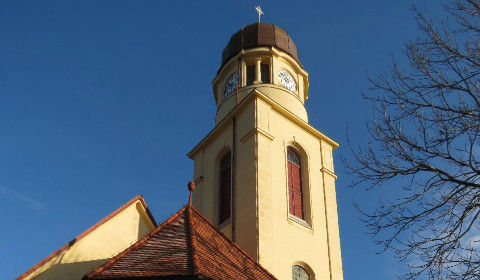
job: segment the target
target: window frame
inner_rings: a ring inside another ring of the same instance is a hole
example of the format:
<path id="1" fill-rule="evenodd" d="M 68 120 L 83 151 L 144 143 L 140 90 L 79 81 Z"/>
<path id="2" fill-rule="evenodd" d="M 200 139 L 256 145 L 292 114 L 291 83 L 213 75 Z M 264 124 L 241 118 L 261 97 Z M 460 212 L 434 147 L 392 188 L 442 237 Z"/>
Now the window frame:
<path id="1" fill-rule="evenodd" d="M 285 189 L 285 200 L 286 206 L 285 210 L 287 222 L 291 225 L 295 225 L 312 232 L 314 231 L 313 221 L 311 189 L 310 167 L 308 154 L 299 143 L 294 140 L 292 141 L 287 141 L 284 147 Z M 288 175 L 289 171 L 288 164 L 288 148 L 293 149 L 300 160 L 301 168 L 302 196 L 303 219 L 300 218 L 290 213 L 289 180 Z"/>
<path id="2" fill-rule="evenodd" d="M 288 197 L 288 203 L 289 201 L 288 208 L 289 216 L 292 216 L 297 219 L 302 221 L 306 221 L 305 218 L 305 203 L 304 184 L 303 180 L 304 172 L 303 167 L 301 161 L 301 157 L 299 154 L 298 150 L 291 146 L 287 146 L 287 175 Z M 290 180 L 291 177 L 290 164 L 297 166 L 299 170 L 298 172 L 299 190 L 299 194 L 295 192 L 298 192 L 293 188 L 291 187 Z M 300 196 L 301 210 L 300 216 L 297 216 L 298 213 L 295 213 L 295 207 L 292 211 L 292 204 L 295 200 L 295 194 Z M 293 195 L 291 198 L 291 194 Z"/>

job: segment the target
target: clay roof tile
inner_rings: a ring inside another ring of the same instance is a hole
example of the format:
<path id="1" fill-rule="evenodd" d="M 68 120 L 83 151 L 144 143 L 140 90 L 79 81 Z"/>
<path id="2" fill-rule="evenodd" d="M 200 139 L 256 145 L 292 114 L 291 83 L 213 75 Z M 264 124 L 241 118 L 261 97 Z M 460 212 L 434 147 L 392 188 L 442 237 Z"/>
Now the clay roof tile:
<path id="1" fill-rule="evenodd" d="M 226 237 L 203 217 L 200 213 L 188 204 L 172 216 L 146 236 L 84 277 L 83 280 L 98 279 L 162 279 L 170 277 L 190 279 L 195 278 L 204 278 L 218 280 L 234 279 L 241 280 L 257 279 L 262 280 L 272 280 L 276 278 L 263 268 L 236 245 Z"/>

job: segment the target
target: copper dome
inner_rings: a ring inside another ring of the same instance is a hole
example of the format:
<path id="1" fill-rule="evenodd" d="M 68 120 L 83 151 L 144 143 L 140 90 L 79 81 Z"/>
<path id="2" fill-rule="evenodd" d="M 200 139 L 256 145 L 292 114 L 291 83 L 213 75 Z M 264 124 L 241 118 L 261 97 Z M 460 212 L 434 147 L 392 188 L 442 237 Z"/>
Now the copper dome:
<path id="1" fill-rule="evenodd" d="M 234 34 L 225 48 L 222 53 L 222 63 L 220 69 L 222 68 L 227 61 L 239 53 L 243 49 L 247 49 L 257 47 L 275 47 L 287 53 L 299 63 L 300 63 L 297 52 L 297 48 L 295 44 L 284 29 L 269 23 L 254 23 L 243 28 Z"/>

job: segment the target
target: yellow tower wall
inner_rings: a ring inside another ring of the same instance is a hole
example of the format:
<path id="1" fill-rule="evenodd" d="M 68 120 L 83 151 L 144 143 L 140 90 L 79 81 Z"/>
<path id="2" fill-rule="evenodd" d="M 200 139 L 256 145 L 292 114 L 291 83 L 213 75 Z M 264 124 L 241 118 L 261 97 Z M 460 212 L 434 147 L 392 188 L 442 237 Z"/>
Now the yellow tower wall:
<path id="1" fill-rule="evenodd" d="M 194 176 L 196 187 L 193 197 L 193 206 L 201 212 L 203 216 L 215 225 L 228 237 L 234 241 L 251 256 L 256 258 L 257 252 L 257 240 L 256 235 L 251 233 L 256 232 L 256 183 L 254 159 L 255 149 L 255 143 L 249 132 L 255 127 L 255 108 L 254 103 L 244 103 L 233 112 L 210 133 L 189 155 L 194 161 Z M 218 224 L 219 194 L 219 162 L 225 153 L 232 150 L 234 137 L 236 150 L 235 157 L 236 172 L 234 176 L 235 200 L 235 208 L 238 212 L 234 212 L 235 234 L 232 233 L 232 219 L 221 225 Z M 236 127 L 234 136 L 233 131 L 234 122 Z M 240 231 L 249 231 L 244 234 Z"/>
<path id="2" fill-rule="evenodd" d="M 335 176 L 333 168 L 332 150 L 339 145 L 312 127 L 295 113 L 286 109 L 262 91 L 262 87 L 257 87 L 244 97 L 241 101 L 213 130 L 189 155 L 194 161 L 194 175 L 197 185 L 193 201 L 196 208 L 214 224 L 218 225 L 218 203 L 219 199 L 218 167 L 219 161 L 224 152 L 233 146 L 233 119 L 235 119 L 235 146 L 236 152 L 234 184 L 235 192 L 235 208 L 234 213 L 235 233 L 232 235 L 232 220 L 220 226 L 221 230 L 262 265 L 280 280 L 291 279 L 292 265 L 299 264 L 308 269 L 314 279 L 343 280 L 335 192 Z M 286 161 L 287 145 L 293 145 L 302 155 L 302 165 L 304 169 L 302 180 L 305 185 L 305 202 L 306 222 L 290 216 L 288 210 L 288 193 Z"/>
<path id="3" fill-rule="evenodd" d="M 332 279 L 339 280 L 343 279 L 342 272 L 335 190 L 335 177 L 333 167 L 332 150 L 338 145 L 277 104 L 260 93 L 256 99 L 257 109 L 257 120 L 258 130 L 264 132 L 258 134 L 258 172 L 259 250 L 259 263 L 266 268 L 279 279 L 291 279 L 292 269 L 293 264 L 300 264 L 313 272 L 314 279 Z M 293 146 L 299 152 L 302 159 L 302 182 L 304 190 L 304 201 L 305 221 L 299 219 L 290 215 L 288 210 L 287 151 L 287 146 Z"/>

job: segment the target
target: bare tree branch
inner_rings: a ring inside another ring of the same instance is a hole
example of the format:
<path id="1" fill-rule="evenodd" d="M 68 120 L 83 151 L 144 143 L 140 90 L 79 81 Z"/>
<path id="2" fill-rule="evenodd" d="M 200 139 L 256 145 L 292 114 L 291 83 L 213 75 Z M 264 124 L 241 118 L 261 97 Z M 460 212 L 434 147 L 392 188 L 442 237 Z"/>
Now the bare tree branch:
<path id="1" fill-rule="evenodd" d="M 394 60 L 391 72 L 373 78 L 369 77 L 371 87 L 363 95 L 372 105 L 372 118 L 367 121 L 367 128 L 371 141 L 367 148 L 355 148 L 349 140 L 354 159 L 342 159 L 349 171 L 356 176 L 355 185 L 365 185 L 367 189 L 400 187 L 401 197 L 381 202 L 372 213 L 361 210 L 367 230 L 384 250 L 392 250 L 400 259 L 405 261 L 408 271 L 401 279 L 417 279 L 424 276 L 433 279 L 480 279 L 480 68 L 480 0 L 453 0 L 451 4 L 444 7 L 449 19 L 433 20 L 428 17 L 426 12 L 413 7 L 413 11 L 419 27 L 424 36 L 405 44 L 404 50 L 408 65 L 402 69 Z"/>

